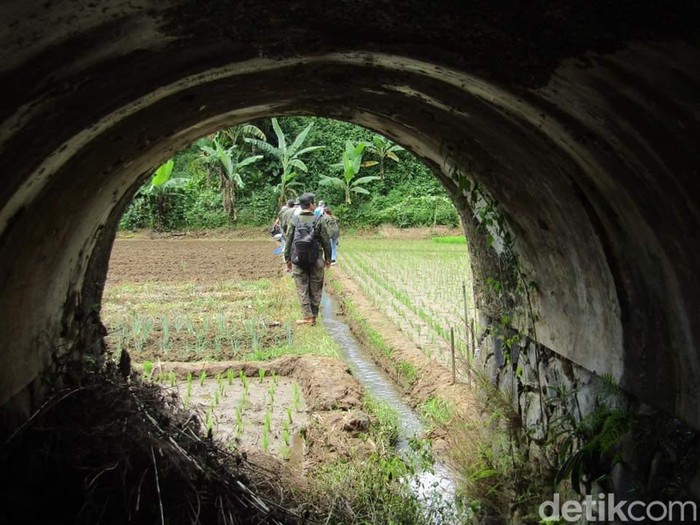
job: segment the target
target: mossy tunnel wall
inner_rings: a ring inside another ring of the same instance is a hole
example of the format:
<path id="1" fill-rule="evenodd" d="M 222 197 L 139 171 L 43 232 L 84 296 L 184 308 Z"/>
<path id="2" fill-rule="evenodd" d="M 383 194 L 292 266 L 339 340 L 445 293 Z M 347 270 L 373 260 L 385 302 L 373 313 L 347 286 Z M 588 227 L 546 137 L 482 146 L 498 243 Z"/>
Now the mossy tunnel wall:
<path id="1" fill-rule="evenodd" d="M 89 352 L 99 344 L 98 308 L 117 221 L 139 183 L 150 170 L 182 147 L 217 128 L 264 116 L 306 114 L 338 118 L 372 128 L 404 145 L 433 167 L 465 217 L 470 213 L 459 178 L 465 174 L 477 181 L 498 201 L 516 237 L 515 249 L 537 288 L 532 298 L 539 317 L 537 328 L 540 343 L 593 372 L 613 375 L 628 392 L 700 429 L 699 354 L 700 191 L 697 184 L 700 161 L 700 56 L 695 23 L 700 13 L 696 2 L 673 2 L 651 7 L 627 0 L 600 7 L 590 2 L 467 2 L 346 2 L 329 5 L 310 1 L 223 2 L 137 0 L 65 1 L 5 0 L 0 6 L 0 167 L 0 402 L 7 417 L 25 414 L 41 399 L 41 373 L 70 351 Z"/>

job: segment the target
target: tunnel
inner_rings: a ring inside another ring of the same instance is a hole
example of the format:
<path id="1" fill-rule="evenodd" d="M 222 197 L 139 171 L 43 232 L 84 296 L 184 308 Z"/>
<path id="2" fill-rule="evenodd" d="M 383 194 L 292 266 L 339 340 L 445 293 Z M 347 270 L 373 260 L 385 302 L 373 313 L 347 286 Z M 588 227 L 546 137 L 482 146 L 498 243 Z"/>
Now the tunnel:
<path id="1" fill-rule="evenodd" d="M 134 193 L 153 168 L 196 139 L 224 127 L 268 116 L 314 115 L 352 122 L 392 138 L 427 164 L 444 185 L 467 225 L 478 217 L 474 188 L 489 196 L 512 235 L 512 247 L 530 284 L 539 344 L 592 373 L 612 377 L 629 395 L 700 430 L 700 317 L 700 237 L 700 149 L 700 57 L 697 24 L 700 6 L 693 2 L 486 2 L 351 2 L 324 4 L 302 0 L 261 2 L 118 0 L 95 2 L 8 0 L 0 4 L 0 167 L 0 411 L 4 432 L 20 424 L 40 405 L 48 387 L 45 379 L 64 360 L 101 352 L 100 300 L 118 221 Z M 490 264 L 475 256 L 475 266 Z"/>

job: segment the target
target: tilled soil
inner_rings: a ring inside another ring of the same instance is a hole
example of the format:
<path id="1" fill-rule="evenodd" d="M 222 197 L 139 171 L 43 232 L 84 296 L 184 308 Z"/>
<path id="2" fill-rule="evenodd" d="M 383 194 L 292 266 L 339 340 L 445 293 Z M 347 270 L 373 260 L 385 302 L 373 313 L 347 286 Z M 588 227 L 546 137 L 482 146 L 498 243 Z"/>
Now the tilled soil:
<path id="1" fill-rule="evenodd" d="M 209 282 L 235 279 L 252 280 L 282 276 L 284 272 L 281 256 L 273 254 L 273 250 L 280 244 L 273 240 L 223 239 L 195 239 L 174 237 L 170 239 L 119 239 L 115 241 L 109 266 L 107 284 L 125 282 L 175 282 L 180 281 Z"/>
<path id="2" fill-rule="evenodd" d="M 269 377 L 273 372 L 281 378 L 294 380 L 287 389 L 280 388 L 276 402 L 278 413 L 287 409 L 278 403 L 290 398 L 294 382 L 301 386 L 303 410 L 294 416 L 294 424 L 290 429 L 291 437 L 297 441 L 285 447 L 279 422 L 272 422 L 268 449 L 289 460 L 289 465 L 299 472 L 339 456 L 349 457 L 363 447 L 355 422 L 365 420 L 361 410 L 361 387 L 340 359 L 307 355 L 302 357 L 288 356 L 271 361 L 261 362 L 238 361 L 171 363 L 157 361 L 151 375 L 167 385 L 172 372 L 177 380 L 180 393 L 188 387 L 183 382 L 190 374 L 193 378 L 192 395 L 189 405 L 200 412 L 203 420 L 207 419 L 207 410 L 212 409 L 215 434 L 228 446 L 233 439 L 238 448 L 252 452 L 261 447 L 265 413 L 272 412 L 269 401 Z M 271 253 L 279 245 L 273 240 L 239 239 L 197 239 L 178 237 L 169 239 L 119 239 L 115 241 L 106 284 L 177 282 L 214 283 L 227 280 L 251 280 L 282 277 L 284 272 L 281 256 Z M 241 400 L 232 384 L 240 384 L 240 370 L 249 379 L 250 387 L 246 397 L 244 432 L 237 432 L 235 411 Z M 216 386 L 209 385 L 217 376 L 228 390 L 218 397 L 215 408 L 211 404 Z M 266 373 L 265 388 L 258 388 L 258 375 L 262 368 Z M 208 389 L 199 387 L 199 376 L 204 370 Z M 228 370 L 235 373 L 229 386 Z M 134 368 L 141 371 L 144 366 L 135 364 Z M 299 436 L 303 436 L 303 443 L 299 443 Z"/>

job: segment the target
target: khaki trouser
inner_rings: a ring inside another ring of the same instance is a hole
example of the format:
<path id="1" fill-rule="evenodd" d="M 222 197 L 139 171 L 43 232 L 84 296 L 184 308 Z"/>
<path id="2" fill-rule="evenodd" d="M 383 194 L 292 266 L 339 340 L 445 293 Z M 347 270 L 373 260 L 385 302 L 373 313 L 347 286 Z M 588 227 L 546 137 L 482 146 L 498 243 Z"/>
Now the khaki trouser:
<path id="1" fill-rule="evenodd" d="M 292 269 L 292 276 L 295 282 L 303 315 L 303 317 L 317 317 L 321 300 L 324 281 L 325 264 L 323 258 L 319 257 L 314 267 L 307 270 L 294 265 Z"/>

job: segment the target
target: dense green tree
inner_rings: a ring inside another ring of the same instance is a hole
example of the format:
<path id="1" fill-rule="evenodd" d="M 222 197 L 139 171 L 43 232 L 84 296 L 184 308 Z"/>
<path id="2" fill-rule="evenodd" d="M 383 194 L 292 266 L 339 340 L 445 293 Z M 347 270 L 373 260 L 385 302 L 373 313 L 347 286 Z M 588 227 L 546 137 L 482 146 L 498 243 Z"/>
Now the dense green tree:
<path id="1" fill-rule="evenodd" d="M 241 175 L 244 169 L 262 158 L 262 155 L 247 155 L 241 146 L 241 138 L 251 135 L 260 139 L 265 140 L 265 134 L 254 125 L 247 124 L 237 126 L 218 132 L 210 139 L 201 139 L 198 143 L 200 150 L 204 153 L 203 160 L 206 166 L 217 174 L 220 186 L 224 212 L 235 222 L 237 217 L 236 202 L 236 187 L 242 188 L 245 184 Z"/>
<path id="2" fill-rule="evenodd" d="M 278 195 L 278 204 L 283 204 L 289 197 L 298 195 L 298 190 L 301 186 L 300 182 L 295 180 L 299 176 L 300 172 L 307 173 L 308 169 L 301 156 L 323 148 L 325 146 L 309 146 L 302 149 L 303 144 L 313 125 L 312 121 L 307 127 L 298 134 L 289 147 L 286 137 L 276 118 L 271 118 L 272 125 L 277 138 L 277 146 L 256 138 L 246 138 L 246 141 L 256 146 L 277 159 L 281 167 L 280 182 L 273 187 Z"/>
<path id="3" fill-rule="evenodd" d="M 310 117 L 282 117 L 278 119 L 260 119 L 250 123 L 272 139 L 273 145 L 256 135 L 250 135 L 274 149 L 287 151 L 287 159 L 294 158 L 289 153 L 296 142 L 296 157 L 307 169 L 301 169 L 286 161 L 287 173 L 294 173 L 293 179 L 283 178 L 282 156 L 269 153 L 263 146 L 236 138 L 236 127 L 224 130 L 215 135 L 224 150 L 235 144 L 231 166 L 247 157 L 265 155 L 237 171 L 245 185 L 235 185 L 236 225 L 269 225 L 277 213 L 281 200 L 305 191 L 315 192 L 318 200 L 326 200 L 340 219 L 344 227 L 365 227 L 387 224 L 405 226 L 458 225 L 457 214 L 443 187 L 426 166 L 408 152 L 400 153 L 401 149 L 390 149 L 400 160 L 400 163 L 386 155 L 383 180 L 377 154 L 372 154 L 369 144 L 364 150 L 365 167 L 349 181 L 370 193 L 350 192 L 351 205 L 346 203 L 345 169 L 340 175 L 334 166 L 345 152 L 346 142 L 375 144 L 376 132 L 338 120 Z M 210 138 L 194 144 L 175 155 L 171 179 L 181 179 L 162 189 L 168 194 L 159 204 L 150 181 L 140 190 L 122 218 L 121 226 L 125 228 L 194 229 L 226 227 L 233 224 L 231 216 L 223 211 L 225 198 L 219 174 L 207 164 L 198 143 L 207 143 L 215 151 L 215 146 Z M 341 179 L 341 184 L 322 182 L 325 178 Z M 224 165 L 213 156 L 212 161 L 227 173 Z M 377 160 L 376 166 L 368 166 L 365 159 Z M 396 145 L 381 137 L 389 149 Z M 310 143 L 313 150 L 303 152 Z M 360 175 L 375 176 L 369 180 Z M 362 199 L 352 198 L 360 194 Z"/>
<path id="4" fill-rule="evenodd" d="M 399 145 L 395 144 L 381 135 L 374 135 L 371 142 L 367 142 L 367 152 L 378 159 L 377 162 L 381 179 L 384 179 L 385 169 L 385 163 L 387 159 L 389 159 L 399 164 L 400 158 L 395 154 L 405 149 Z"/>
<path id="5" fill-rule="evenodd" d="M 183 187 L 187 182 L 187 178 L 183 177 L 172 177 L 174 162 L 173 158 L 169 160 L 157 168 L 152 177 L 150 183 L 146 185 L 139 190 L 144 197 L 151 198 L 155 203 L 155 221 L 154 228 L 158 231 L 164 230 L 166 204 L 172 195 Z"/>
<path id="6" fill-rule="evenodd" d="M 351 197 L 352 193 L 369 195 L 370 193 L 363 185 L 380 178 L 376 176 L 357 177 L 363 165 L 363 154 L 366 144 L 362 142 L 354 145 L 351 141 L 348 140 L 342 156 L 342 162 L 334 166 L 342 168 L 343 172 L 343 178 L 337 177 L 323 176 L 321 180 L 321 184 L 331 185 L 343 190 L 346 204 L 352 204 Z"/>

